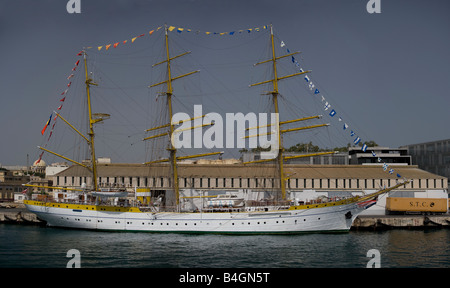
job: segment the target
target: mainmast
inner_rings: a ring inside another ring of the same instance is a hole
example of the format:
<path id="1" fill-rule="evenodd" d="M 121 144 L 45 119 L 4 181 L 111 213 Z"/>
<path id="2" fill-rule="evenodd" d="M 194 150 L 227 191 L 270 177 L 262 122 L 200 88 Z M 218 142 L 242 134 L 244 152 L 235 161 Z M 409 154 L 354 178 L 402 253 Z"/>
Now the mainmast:
<path id="1" fill-rule="evenodd" d="M 172 84 L 171 65 L 170 61 L 171 61 L 169 52 L 168 29 L 166 24 L 165 31 L 165 41 L 166 51 L 167 71 L 168 75 L 167 82 L 167 91 L 166 91 L 168 110 L 169 108 L 169 118 L 171 122 L 173 116 L 172 103 L 172 99 L 173 89 Z M 175 193 L 176 201 L 177 207 L 179 203 L 179 187 L 178 174 L 176 154 L 177 151 L 173 144 L 173 141 L 170 141 L 168 150 L 170 154 L 169 158 L 171 162 L 173 174 L 173 186 Z M 172 139 L 173 131 L 173 125 L 169 125 L 169 133 L 170 139 Z"/>
<path id="2" fill-rule="evenodd" d="M 167 24 L 165 26 L 165 38 L 166 60 L 160 62 L 153 65 L 153 67 L 161 64 L 166 63 L 167 67 L 167 80 L 154 84 L 148 87 L 154 87 L 163 84 L 167 84 L 166 92 L 164 93 L 166 96 L 168 109 L 169 123 L 164 125 L 148 129 L 147 131 L 157 130 L 163 128 L 169 128 L 168 132 L 159 134 L 144 138 L 143 140 L 153 139 L 158 137 L 167 136 L 171 140 L 174 132 L 174 126 L 180 123 L 172 123 L 173 112 L 172 103 L 173 88 L 172 83 L 174 80 L 199 72 L 198 70 L 187 73 L 176 77 L 172 77 L 171 64 L 172 60 L 190 53 L 189 51 L 176 56 L 170 57 L 168 30 Z M 170 154 L 169 159 L 163 159 L 144 163 L 147 164 L 170 161 L 173 175 L 173 187 L 175 194 L 177 208 L 179 203 L 179 184 L 177 164 L 177 160 L 197 157 L 201 155 L 179 157 L 177 157 L 177 150 L 173 142 L 174 141 L 170 141 L 169 146 L 168 150 Z M 212 153 L 203 154 L 200 156 L 213 155 L 218 154 L 222 152 L 216 152 Z M 195 118 L 187 119 L 184 121 L 190 121 Z"/>
<path id="3" fill-rule="evenodd" d="M 279 94 L 278 85 L 278 81 L 284 79 L 300 75 L 311 72 L 312 71 L 305 71 L 281 77 L 278 77 L 277 72 L 277 60 L 297 54 L 300 52 L 291 53 L 280 57 L 276 57 L 273 28 L 272 23 L 270 26 L 270 31 L 272 55 L 271 59 L 256 63 L 254 66 L 265 63 L 272 62 L 272 66 L 274 78 L 272 79 L 250 85 L 250 86 L 254 86 L 263 84 L 272 83 L 273 90 L 266 94 L 272 95 L 273 103 L 276 115 L 279 115 L 278 98 Z M 300 121 L 308 120 L 314 118 L 318 118 L 321 116 L 314 116 L 310 117 L 302 118 L 282 122 L 278 121 L 277 122 L 278 127 L 276 127 L 278 132 L 278 141 L 279 149 L 277 158 L 279 169 L 280 185 L 282 200 L 286 200 L 286 179 L 284 171 L 284 160 L 298 157 L 294 156 L 288 158 L 283 156 L 284 149 L 282 143 L 282 134 L 288 132 L 301 130 L 320 127 L 324 126 L 328 126 L 328 124 L 323 124 L 305 127 L 281 130 L 281 125 Z M 265 159 L 256 161 L 246 162 L 243 164 L 251 163 L 271 161 L 275 159 Z M 319 155 L 331 154 L 335 152 L 323 152 Z M 302 155 L 299 157 L 304 157 L 313 156 L 313 155 Z M 253 135 L 248 137 L 259 136 L 257 135 Z"/>

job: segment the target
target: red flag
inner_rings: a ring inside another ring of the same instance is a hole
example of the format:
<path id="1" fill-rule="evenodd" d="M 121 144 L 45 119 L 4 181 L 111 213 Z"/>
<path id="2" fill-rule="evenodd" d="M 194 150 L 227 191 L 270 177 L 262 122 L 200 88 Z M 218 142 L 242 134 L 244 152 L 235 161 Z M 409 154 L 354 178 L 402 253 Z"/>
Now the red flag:
<path id="1" fill-rule="evenodd" d="M 51 114 L 49 119 L 42 130 L 41 129 L 41 134 L 44 135 L 45 131 L 50 123 L 51 122 L 52 114 Z"/>
<path id="2" fill-rule="evenodd" d="M 75 64 L 77 67 L 80 61 L 79 59 Z"/>
<path id="3" fill-rule="evenodd" d="M 70 87 L 71 86 L 71 82 L 70 81 L 67 85 L 67 87 Z"/>
<path id="4" fill-rule="evenodd" d="M 83 51 L 81 51 L 76 55 L 78 56 L 82 56 Z"/>
<path id="5" fill-rule="evenodd" d="M 119 42 L 118 42 L 114 44 L 113 47 L 116 48 L 119 44 Z"/>
<path id="6" fill-rule="evenodd" d="M 60 99 L 60 102 L 64 102 L 66 97 L 62 97 L 64 98 Z"/>
<path id="7" fill-rule="evenodd" d="M 44 153 L 44 152 L 43 150 L 39 156 L 39 158 L 36 163 L 38 164 L 41 160 Z"/>
<path id="8" fill-rule="evenodd" d="M 61 109 L 63 105 L 60 105 L 57 109 L 57 110 L 61 110 Z"/>

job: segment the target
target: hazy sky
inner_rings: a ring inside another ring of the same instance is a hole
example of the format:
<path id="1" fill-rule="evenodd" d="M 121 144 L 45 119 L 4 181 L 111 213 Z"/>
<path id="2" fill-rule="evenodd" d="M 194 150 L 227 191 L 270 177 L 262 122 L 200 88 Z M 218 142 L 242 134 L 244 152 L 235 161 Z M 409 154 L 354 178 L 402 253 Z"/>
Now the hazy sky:
<path id="1" fill-rule="evenodd" d="M 187 1 L 81 0 L 81 14 L 69 14 L 66 10 L 67 0 L 1 0 L 0 5 L 0 52 L 2 56 L 0 88 L 0 163 L 4 165 L 26 164 L 26 154 L 30 155 L 30 161 L 36 160 L 39 154 L 38 145 L 45 145 L 48 135 L 42 136 L 40 132 L 52 111 L 59 106 L 60 93 L 66 89 L 67 81 L 75 62 L 81 58 L 75 55 L 84 47 L 93 46 L 88 55 L 94 59 L 100 85 L 98 92 L 108 102 L 108 95 L 124 93 L 126 106 L 144 100 L 145 104 L 135 111 L 115 110 L 110 114 L 138 114 L 148 123 L 132 124 L 124 134 L 133 144 L 118 144 L 116 152 L 109 152 L 113 142 L 99 140 L 100 147 L 107 146 L 96 155 L 112 157 L 114 162 L 143 162 L 145 150 L 138 140 L 143 136 L 138 134 L 151 122 L 152 116 L 142 114 L 156 105 L 155 92 L 147 90 L 147 85 L 160 81 L 160 76 L 150 65 L 161 60 L 162 34 L 147 35 L 149 31 L 165 24 L 209 32 L 226 32 L 274 24 L 279 53 L 286 53 L 278 44 L 282 39 L 292 51 L 301 51 L 301 56 L 296 56 L 303 68 L 312 70 L 310 77 L 331 105 L 364 141 L 372 140 L 383 146 L 394 147 L 449 138 L 450 44 L 450 2 L 446 0 L 381 0 L 381 14 L 369 14 L 366 9 L 367 0 L 266 0 L 233 1 L 193 0 Z M 245 90 L 253 82 L 269 79 L 257 74 L 267 68 L 251 67 L 256 60 L 264 60 L 267 55 L 268 34 L 264 31 L 231 36 L 210 36 L 181 33 L 173 33 L 174 49 L 192 51 L 192 56 L 185 61 L 198 64 L 204 75 L 192 77 L 200 84 L 191 87 L 185 82 L 178 89 L 180 98 L 189 98 L 185 107 L 192 115 L 192 104 L 203 104 L 212 112 L 240 112 L 251 111 L 249 100 L 240 101 L 245 93 L 252 93 L 261 97 L 262 90 Z M 109 51 L 98 51 L 97 47 L 130 39 L 143 33 L 147 36 Z M 73 80 L 78 80 L 78 86 L 71 88 L 68 98 L 83 93 L 82 71 L 78 70 Z M 328 135 L 338 135 L 342 124 L 335 119 L 325 119 L 337 128 Z M 352 143 L 353 137 L 340 135 L 336 146 Z M 287 59 L 283 73 L 295 73 L 295 66 Z M 180 60 L 180 73 L 194 70 Z M 215 104 L 208 106 L 214 96 L 205 96 L 211 89 L 216 89 Z M 198 90 L 191 99 L 183 93 L 193 87 Z M 69 113 L 71 102 L 66 101 L 62 113 Z M 303 78 L 296 79 L 297 87 L 306 87 Z M 99 132 L 113 139 L 106 128 L 99 128 Z M 292 98 L 291 102 L 302 108 L 300 98 Z M 293 92 L 310 96 L 307 88 Z M 59 160 L 44 156 L 46 163 Z M 74 137 L 73 133 L 57 135 L 52 136 Z M 316 101 L 316 110 L 321 108 L 322 102 Z M 291 139 L 293 144 L 308 141 Z M 68 148 L 57 147 L 60 152 L 65 152 Z M 125 151 L 134 153 L 124 158 Z"/>

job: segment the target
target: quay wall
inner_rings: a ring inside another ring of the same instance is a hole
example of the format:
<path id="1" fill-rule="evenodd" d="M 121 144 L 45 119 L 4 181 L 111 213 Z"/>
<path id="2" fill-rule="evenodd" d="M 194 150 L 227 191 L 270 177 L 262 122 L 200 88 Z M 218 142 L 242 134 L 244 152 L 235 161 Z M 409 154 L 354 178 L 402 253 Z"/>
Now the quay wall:
<path id="1" fill-rule="evenodd" d="M 0 203 L 0 223 L 5 223 L 28 224 L 43 225 L 46 223 L 39 219 L 36 214 L 32 213 L 27 210 L 23 204 L 19 203 Z"/>
<path id="2" fill-rule="evenodd" d="M 440 215 L 377 215 L 373 216 L 367 215 L 361 215 L 356 218 L 352 226 L 351 230 L 376 230 L 399 229 L 412 229 L 435 228 L 450 228 L 450 214 L 442 214 Z"/>

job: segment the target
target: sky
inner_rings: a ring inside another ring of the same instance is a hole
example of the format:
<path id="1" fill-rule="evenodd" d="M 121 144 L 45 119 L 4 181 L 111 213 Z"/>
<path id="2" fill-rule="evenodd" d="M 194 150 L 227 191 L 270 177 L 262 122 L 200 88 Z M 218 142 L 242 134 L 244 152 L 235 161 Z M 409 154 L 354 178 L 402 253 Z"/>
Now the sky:
<path id="1" fill-rule="evenodd" d="M 384 147 L 397 147 L 449 138 L 450 44 L 450 3 L 446 0 L 381 0 L 381 13 L 367 13 L 367 0 L 250 0 L 246 1 L 198 0 L 141 1 L 137 0 L 81 0 L 81 13 L 68 13 L 65 0 L 2 0 L 0 4 L 0 52 L 2 56 L 0 90 L 0 164 L 5 165 L 26 165 L 28 154 L 32 162 L 39 157 L 38 145 L 55 144 L 57 152 L 62 154 L 80 142 L 73 133 L 62 130 L 63 123 L 58 122 L 53 136 L 48 140 L 50 126 L 43 137 L 41 131 L 50 114 L 62 103 L 61 114 L 71 119 L 83 114 L 75 102 L 84 93 L 82 64 L 78 66 L 65 103 L 60 101 L 75 62 L 83 59 L 76 54 L 85 47 L 94 72 L 93 76 L 100 86 L 92 89 L 96 112 L 110 113 L 112 118 L 99 125 L 97 156 L 110 157 L 116 162 L 143 162 L 150 152 L 141 139 L 145 128 L 157 120 L 154 115 L 163 101 L 156 101 L 157 91 L 149 89 L 148 85 L 161 81 L 162 71 L 150 66 L 164 58 L 162 29 L 149 36 L 148 32 L 164 24 L 191 29 L 200 34 L 172 31 L 170 36 L 173 53 L 193 52 L 177 62 L 174 73 L 181 74 L 199 68 L 201 72 L 182 80 L 174 87 L 179 107 L 191 115 L 195 104 L 202 104 L 206 112 L 231 113 L 255 111 L 264 108 L 264 104 L 255 105 L 255 99 L 267 98 L 262 88 L 248 88 L 250 84 L 268 79 L 269 66 L 253 67 L 256 62 L 264 60 L 270 55 L 268 30 L 224 36 L 203 34 L 207 32 L 230 32 L 273 24 L 278 55 L 286 54 L 285 49 L 302 52 L 295 56 L 301 67 L 313 71 L 308 74 L 320 92 L 319 96 L 310 92 L 302 76 L 285 81 L 294 87 L 289 90 L 279 90 L 286 99 L 285 105 L 292 115 L 320 112 L 324 115 L 323 121 L 333 124 L 325 133 L 326 140 L 317 140 L 321 146 L 332 147 L 344 146 L 360 136 L 363 141 L 374 141 Z M 296 73 L 296 66 L 287 58 L 280 65 L 280 74 Z M 288 146 L 300 142 L 310 142 L 303 136 L 314 134 L 296 134 L 287 138 Z M 107 51 L 97 47 L 124 41 L 129 41 Z M 345 122 L 357 135 L 349 136 L 341 127 Z M 49 163 L 60 161 L 45 153 L 43 159 Z M 328 114 L 332 108 L 338 113 L 332 119 Z M 130 44 L 132 38 L 143 33 L 143 37 Z M 327 101 L 332 107 L 325 111 L 322 107 Z M 303 110 L 311 101 L 313 110 Z M 239 154 L 232 152 L 229 157 L 239 158 Z M 55 136 L 69 142 L 56 142 Z M 117 142 L 113 138 L 118 135 L 123 138 Z M 332 145 L 328 140 L 338 140 Z M 281 47 L 282 40 L 287 46 Z"/>

